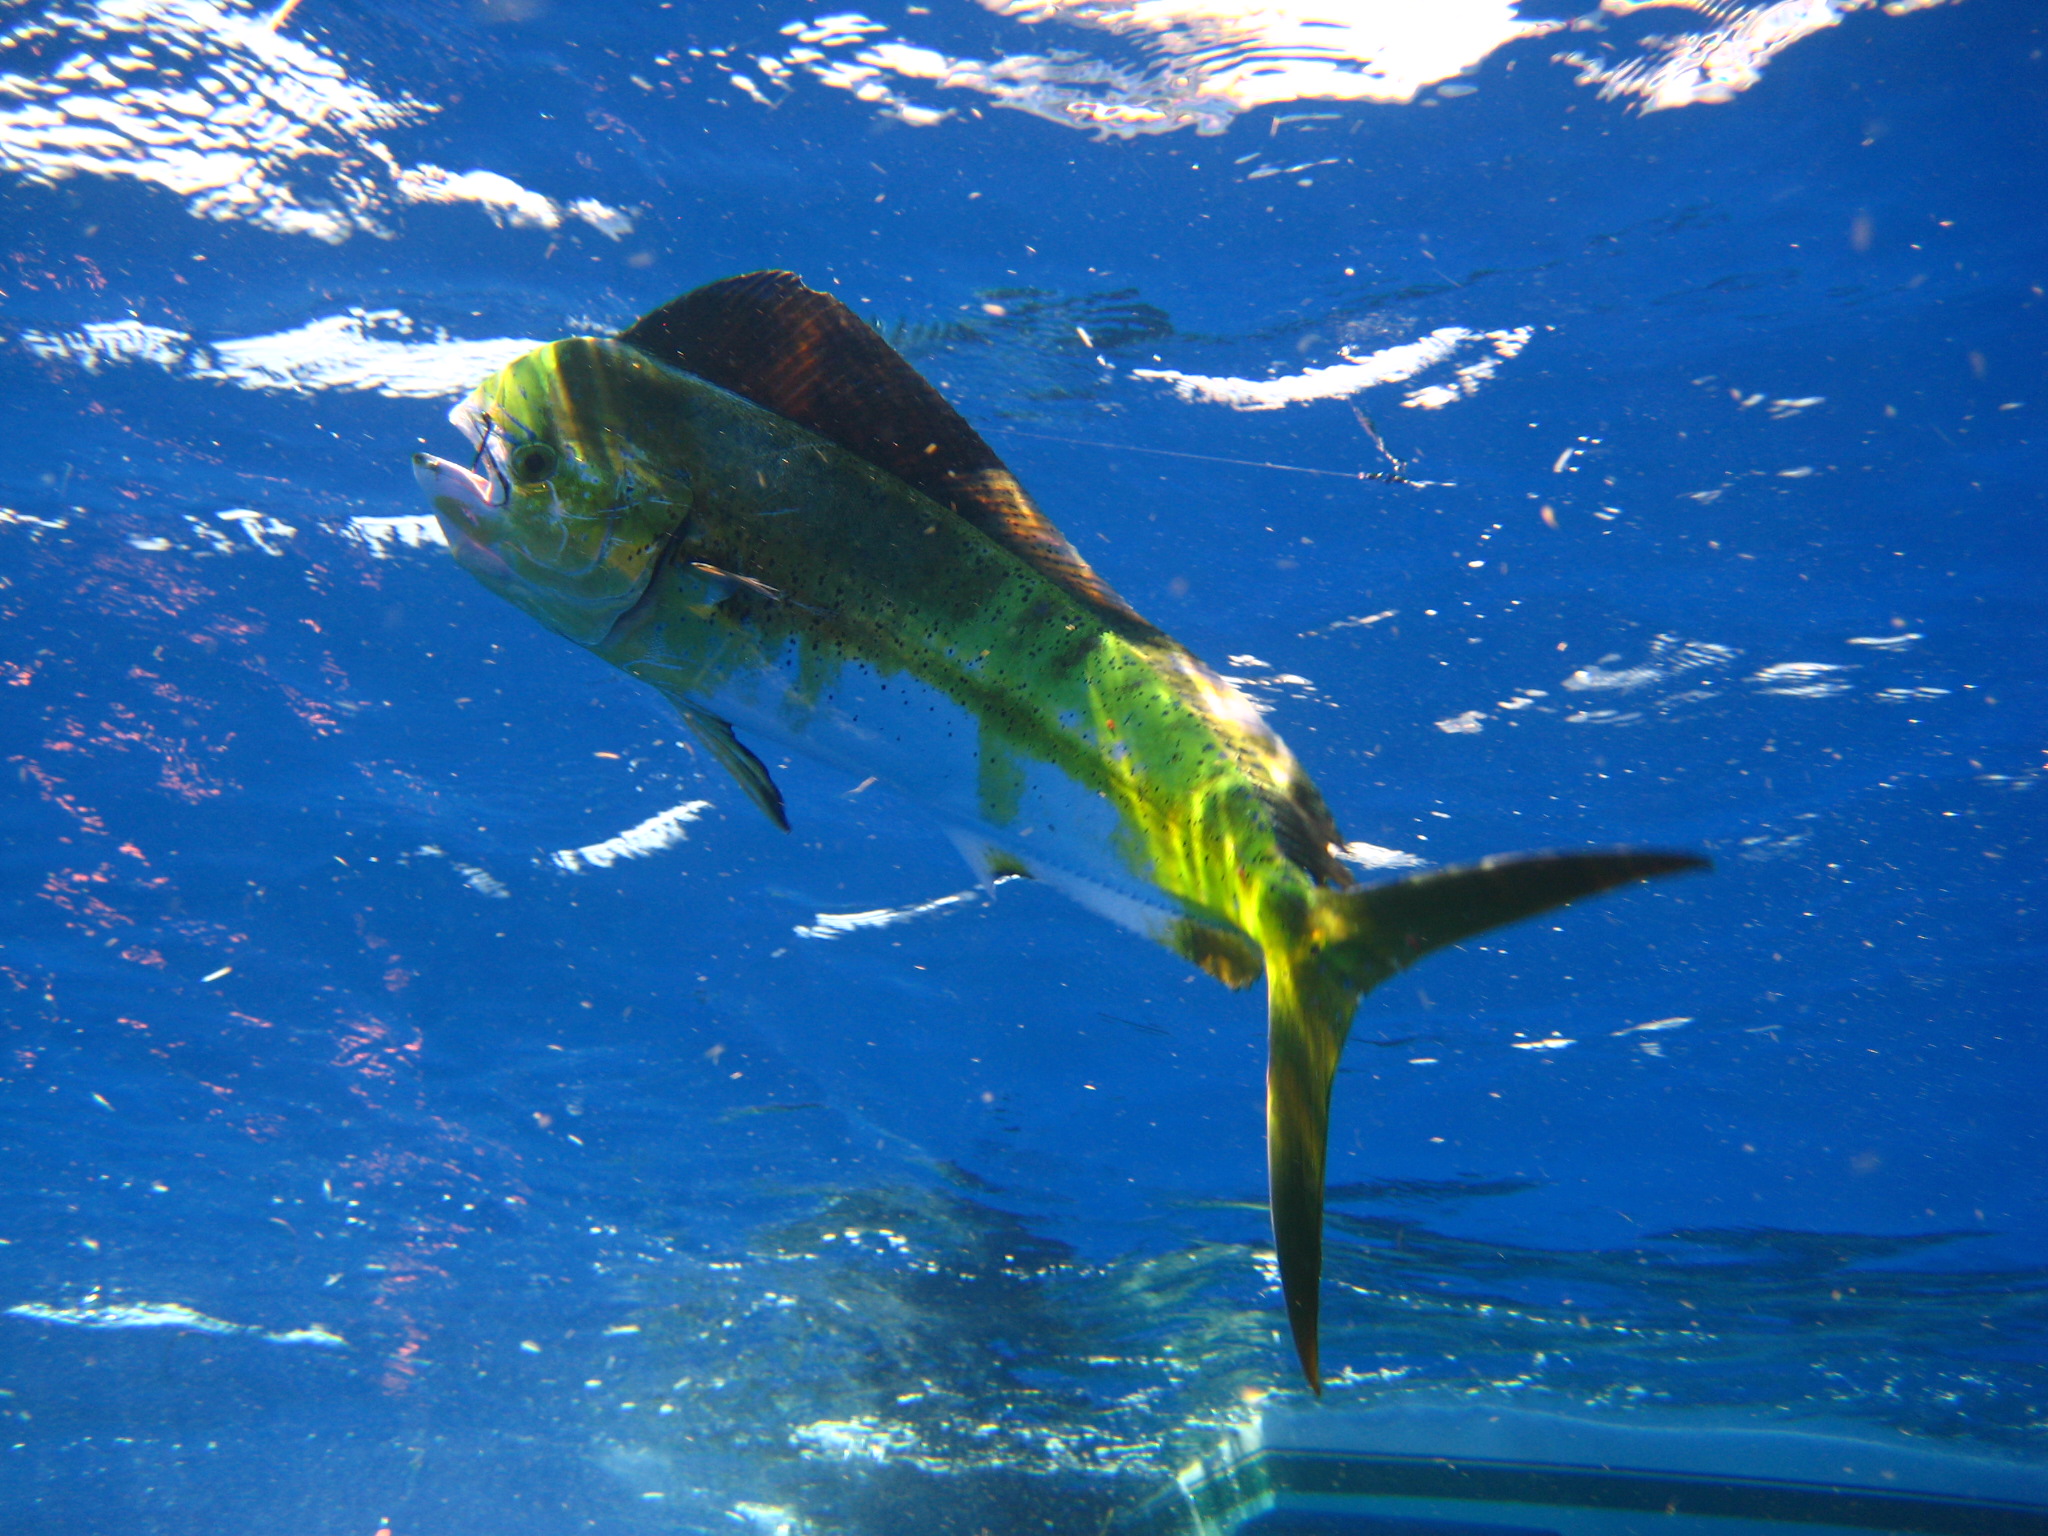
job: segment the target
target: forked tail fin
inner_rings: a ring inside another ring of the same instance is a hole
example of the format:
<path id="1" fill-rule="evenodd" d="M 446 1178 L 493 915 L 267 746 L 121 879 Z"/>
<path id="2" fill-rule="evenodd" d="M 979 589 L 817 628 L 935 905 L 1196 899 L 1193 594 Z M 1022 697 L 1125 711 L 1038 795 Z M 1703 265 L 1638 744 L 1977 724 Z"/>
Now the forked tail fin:
<path id="1" fill-rule="evenodd" d="M 1271 1211 L 1283 1293 L 1296 1351 L 1311 1389 L 1321 1395 L 1318 1330 L 1325 1158 L 1331 1085 L 1358 1000 L 1371 988 L 1437 948 L 1615 886 L 1709 865 L 1692 854 L 1612 849 L 1593 853 L 1512 855 L 1356 891 L 1319 891 L 1305 913 L 1304 932 L 1265 935 L 1269 991 L 1268 1149 Z"/>

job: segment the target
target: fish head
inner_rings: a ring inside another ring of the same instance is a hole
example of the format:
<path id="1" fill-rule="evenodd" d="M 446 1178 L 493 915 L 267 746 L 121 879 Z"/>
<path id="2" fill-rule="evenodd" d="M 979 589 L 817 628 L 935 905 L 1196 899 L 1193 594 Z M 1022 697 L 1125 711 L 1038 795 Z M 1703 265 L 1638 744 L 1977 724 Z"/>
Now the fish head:
<path id="1" fill-rule="evenodd" d="M 535 349 L 487 378 L 449 414 L 476 451 L 470 468 L 424 453 L 413 456 L 414 476 L 427 495 L 456 562 L 488 588 L 524 609 L 555 632 L 586 646 L 598 645 L 644 593 L 670 541 L 689 522 L 693 476 L 684 462 L 649 458 L 607 408 L 618 392 L 615 375 L 641 366 L 612 343 L 574 337 Z"/>

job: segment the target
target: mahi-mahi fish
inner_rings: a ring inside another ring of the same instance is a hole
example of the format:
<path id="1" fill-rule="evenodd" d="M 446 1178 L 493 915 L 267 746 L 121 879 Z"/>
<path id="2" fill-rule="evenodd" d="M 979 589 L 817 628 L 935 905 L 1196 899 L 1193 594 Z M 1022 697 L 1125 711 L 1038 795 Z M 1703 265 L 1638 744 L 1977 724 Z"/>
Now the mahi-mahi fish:
<path id="1" fill-rule="evenodd" d="M 1235 989 L 1266 976 L 1268 996 L 1267 1130 L 1270 1207 L 1285 1305 L 1302 1372 L 1319 1395 L 1318 1315 L 1327 1116 L 1337 1061 L 1361 995 L 1434 949 L 1604 889 L 1705 864 L 1692 854 L 1630 849 L 1512 855 L 1361 888 L 1337 859 L 1343 840 L 1319 790 L 1249 699 L 1115 594 L 1044 515 L 982 438 L 884 339 L 843 304 L 785 272 L 760 272 L 713 283 L 650 313 L 616 337 L 571 337 L 536 348 L 486 379 L 450 415 L 477 451 L 473 469 L 421 453 L 413 464 L 458 563 L 492 591 L 668 698 L 702 745 L 777 826 L 788 827 L 782 795 L 745 735 L 887 783 L 935 813 L 984 878 L 1028 874 L 1167 946 Z"/>

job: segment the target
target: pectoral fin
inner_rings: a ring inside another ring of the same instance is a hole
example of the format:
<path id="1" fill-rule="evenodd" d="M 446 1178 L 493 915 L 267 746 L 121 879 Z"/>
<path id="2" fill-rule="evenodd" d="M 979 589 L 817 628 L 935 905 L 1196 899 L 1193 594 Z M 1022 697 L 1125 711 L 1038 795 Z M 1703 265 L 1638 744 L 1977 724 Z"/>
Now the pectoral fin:
<path id="1" fill-rule="evenodd" d="M 753 752 L 737 740 L 731 725 L 721 718 L 697 707 L 678 703 L 678 712 L 695 737 L 732 776 L 739 786 L 776 826 L 785 832 L 790 830 L 782 796 L 767 768 Z"/>
<path id="2" fill-rule="evenodd" d="M 716 595 L 719 602 L 746 591 L 772 602 L 782 602 L 785 596 L 780 590 L 752 578 L 726 571 L 705 562 L 693 561 L 688 565 Z"/>

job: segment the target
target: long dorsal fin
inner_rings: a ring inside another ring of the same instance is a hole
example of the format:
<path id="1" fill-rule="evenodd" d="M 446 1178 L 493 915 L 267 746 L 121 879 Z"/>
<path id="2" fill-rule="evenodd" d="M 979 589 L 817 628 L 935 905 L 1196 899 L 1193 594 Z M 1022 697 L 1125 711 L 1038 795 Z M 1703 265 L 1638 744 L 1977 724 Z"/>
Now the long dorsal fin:
<path id="1" fill-rule="evenodd" d="M 874 330 L 838 299 L 810 289 L 788 271 L 762 271 L 714 282 L 649 313 L 620 335 L 619 340 L 775 412 L 880 467 L 954 512 L 1120 627 L 1156 632 L 1099 577 L 1025 492 L 1013 474 L 964 418 Z"/>

